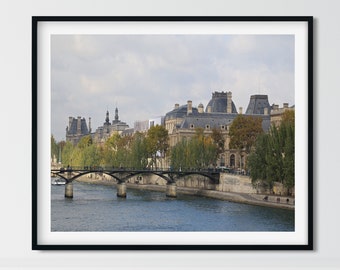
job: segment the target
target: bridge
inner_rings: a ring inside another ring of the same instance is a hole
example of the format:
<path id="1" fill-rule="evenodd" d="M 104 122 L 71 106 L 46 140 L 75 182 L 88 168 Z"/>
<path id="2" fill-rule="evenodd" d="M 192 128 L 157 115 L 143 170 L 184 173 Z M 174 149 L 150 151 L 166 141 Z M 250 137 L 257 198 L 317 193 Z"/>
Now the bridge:
<path id="1" fill-rule="evenodd" d="M 215 184 L 219 184 L 220 172 L 212 169 L 202 170 L 189 170 L 181 171 L 183 170 L 160 169 L 155 170 L 145 169 L 121 168 L 114 168 L 100 167 L 96 168 L 88 167 L 81 168 L 67 167 L 68 168 L 51 169 L 51 175 L 56 176 L 62 178 L 66 181 L 65 190 L 65 197 L 73 198 L 73 181 L 80 177 L 85 175 L 94 173 L 102 175 L 104 174 L 113 177 L 117 182 L 117 197 L 126 197 L 126 183 L 131 177 L 149 174 L 157 175 L 167 181 L 166 190 L 166 196 L 171 197 L 177 197 L 177 188 L 176 181 L 186 176 L 193 175 L 198 175 L 203 176 L 208 178 Z"/>

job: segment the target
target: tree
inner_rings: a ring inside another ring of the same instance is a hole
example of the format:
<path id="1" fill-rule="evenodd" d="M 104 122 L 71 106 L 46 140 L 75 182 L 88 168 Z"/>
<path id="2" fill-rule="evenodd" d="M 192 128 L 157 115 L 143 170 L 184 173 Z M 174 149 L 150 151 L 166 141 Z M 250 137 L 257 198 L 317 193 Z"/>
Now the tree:
<path id="1" fill-rule="evenodd" d="M 233 121 L 230 127 L 229 132 L 230 139 L 229 148 L 234 149 L 241 151 L 241 150 L 245 150 L 246 153 L 250 153 L 250 151 L 256 140 L 259 134 L 263 133 L 262 124 L 262 118 L 242 115 L 238 115 Z"/>
<path id="2" fill-rule="evenodd" d="M 179 170 L 187 167 L 187 150 L 188 146 L 187 145 L 187 141 L 183 139 L 174 146 L 171 148 L 170 152 L 171 168 L 174 170 Z"/>
<path id="3" fill-rule="evenodd" d="M 129 156 L 130 151 L 131 139 L 130 137 L 122 137 L 117 133 L 115 133 L 105 142 L 103 150 L 103 161 L 105 165 L 116 167 L 130 167 Z"/>
<path id="4" fill-rule="evenodd" d="M 217 154 L 219 154 L 223 153 L 225 149 L 224 148 L 225 140 L 222 133 L 220 129 L 214 128 L 213 127 L 211 137 L 217 148 Z"/>
<path id="5" fill-rule="evenodd" d="M 64 146 L 62 150 L 62 161 L 64 166 L 71 166 L 72 164 L 74 152 L 74 148 L 73 144 L 69 141 L 67 141 Z"/>
<path id="6" fill-rule="evenodd" d="M 287 110 L 283 113 L 282 118 L 282 122 L 287 124 L 289 123 L 294 125 L 295 123 L 295 111 L 293 110 Z"/>
<path id="7" fill-rule="evenodd" d="M 51 135 L 51 156 L 52 160 L 54 158 L 58 158 L 59 152 L 59 148 L 57 143 L 53 135 Z"/>
<path id="8" fill-rule="evenodd" d="M 268 133 L 258 137 L 256 142 L 254 151 L 249 155 L 248 164 L 250 171 L 250 175 L 253 183 L 260 181 L 272 188 L 273 182 L 280 182 L 288 189 L 288 193 L 290 193 L 290 189 L 295 186 L 295 131 L 294 116 L 291 112 L 284 117 L 279 127 L 273 126 L 272 125 Z"/>
<path id="9" fill-rule="evenodd" d="M 92 139 L 91 135 L 87 135 L 87 136 L 82 137 L 79 141 L 77 145 L 78 148 L 83 149 L 84 149 L 89 146 L 92 145 L 93 142 Z"/>
<path id="10" fill-rule="evenodd" d="M 255 183 L 259 180 L 260 180 L 271 188 L 272 186 L 273 179 L 267 177 L 268 162 L 268 158 L 267 156 L 269 152 L 268 146 L 269 148 L 268 139 L 268 134 L 262 134 L 258 136 L 258 137 L 255 144 L 255 151 L 252 152 L 248 157 L 248 168 L 250 169 L 250 173 L 252 180 L 253 183 Z"/>
<path id="11" fill-rule="evenodd" d="M 129 160 L 130 160 L 131 167 L 138 169 L 145 169 L 147 165 L 148 161 L 147 143 L 146 140 L 145 135 L 139 132 L 136 132 L 133 137 L 132 139 L 131 146 L 131 151 Z"/>
<path id="12" fill-rule="evenodd" d="M 233 121 L 230 127 L 229 132 L 230 139 L 229 148 L 237 150 L 240 156 L 240 168 L 243 169 L 243 157 L 241 154 L 243 150 L 247 155 L 248 155 L 253 147 L 258 136 L 263 133 L 262 124 L 262 118 L 242 115 L 238 115 Z"/>
<path id="13" fill-rule="evenodd" d="M 158 125 L 157 125 L 150 128 L 147 133 L 147 149 L 152 161 L 152 163 L 155 167 L 157 170 L 157 159 L 160 157 L 164 157 L 169 147 L 169 139 L 168 132 L 165 128 L 165 127 Z"/>
<path id="14" fill-rule="evenodd" d="M 204 136 L 204 130 L 201 128 L 197 128 L 194 136 L 190 139 L 185 139 L 176 144 L 171 150 L 171 167 L 176 170 L 182 169 L 183 170 L 200 169 L 207 168 L 210 164 L 215 164 L 218 152 L 218 148 L 211 136 Z"/>

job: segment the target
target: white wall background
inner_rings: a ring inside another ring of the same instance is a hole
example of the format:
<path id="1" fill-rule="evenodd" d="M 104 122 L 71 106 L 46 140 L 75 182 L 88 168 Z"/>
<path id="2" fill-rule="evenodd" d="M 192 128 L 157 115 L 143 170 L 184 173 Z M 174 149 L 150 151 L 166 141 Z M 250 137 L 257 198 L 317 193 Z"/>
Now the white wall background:
<path id="1" fill-rule="evenodd" d="M 0 0 L 0 41 L 1 107 L 1 131 L 0 135 L 2 164 L 0 202 L 0 269 L 119 269 L 225 269 L 229 266 L 234 269 L 340 269 L 339 234 L 340 225 L 339 216 L 339 196 L 340 184 L 337 154 L 339 147 L 338 131 L 339 123 L 337 116 L 340 97 L 339 84 L 340 58 L 340 35 L 339 18 L 340 2 L 328 0 L 319 1 L 283 0 L 272 1 L 262 0 L 211 0 L 207 1 L 189 0 L 171 0 L 167 1 L 145 0 L 126 0 L 122 1 L 110 0 L 58 0 L 53 1 L 39 0 Z M 49 252 L 31 251 L 31 19 L 32 15 L 87 15 L 91 16 L 138 15 L 180 15 L 243 16 L 304 16 L 315 16 L 315 40 L 314 67 L 315 97 L 315 134 L 314 154 L 315 160 L 315 212 L 315 251 L 255 252 L 239 252 L 235 251 L 207 252 L 119 252 L 115 251 L 103 252 L 55 251 Z"/>

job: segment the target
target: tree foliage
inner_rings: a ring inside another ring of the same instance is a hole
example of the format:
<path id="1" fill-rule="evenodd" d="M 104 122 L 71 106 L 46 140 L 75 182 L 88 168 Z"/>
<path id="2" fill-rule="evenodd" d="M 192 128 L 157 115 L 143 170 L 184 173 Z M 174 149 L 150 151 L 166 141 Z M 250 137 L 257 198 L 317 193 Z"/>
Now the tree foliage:
<path id="1" fill-rule="evenodd" d="M 219 154 L 224 153 L 225 149 L 224 144 L 225 146 L 225 140 L 222 133 L 220 129 L 214 128 L 213 127 L 211 137 L 216 146 L 217 150 L 217 154 Z"/>
<path id="2" fill-rule="evenodd" d="M 119 133 L 114 133 L 105 143 L 103 149 L 103 154 L 102 162 L 105 166 L 120 167 L 131 167 L 130 163 L 131 149 L 130 149 L 132 138 L 129 136 L 123 137 L 118 134 Z"/>
<path id="3" fill-rule="evenodd" d="M 274 182 L 279 182 L 289 189 L 295 186 L 295 131 L 294 116 L 291 112 L 284 117 L 279 127 L 273 126 L 271 127 L 269 133 L 259 136 L 256 142 L 255 149 L 250 155 L 248 159 L 248 165 L 253 183 L 260 180 L 271 188 Z"/>
<path id="4" fill-rule="evenodd" d="M 160 157 L 164 157 L 169 148 L 169 139 L 168 132 L 165 128 L 164 126 L 157 125 L 152 127 L 148 130 L 146 139 L 147 151 L 152 161 L 152 165 L 157 169 L 157 161 Z"/>
<path id="5" fill-rule="evenodd" d="M 59 150 L 58 144 L 57 143 L 53 135 L 51 135 L 51 158 L 58 158 Z"/>
<path id="6" fill-rule="evenodd" d="M 229 132 L 230 139 L 229 148 L 231 149 L 235 149 L 239 151 L 244 150 L 246 153 L 250 153 L 251 148 L 253 147 L 258 136 L 263 133 L 262 124 L 262 118 L 243 115 L 238 115 L 233 121 L 230 127 Z"/>
<path id="7" fill-rule="evenodd" d="M 134 134 L 131 144 L 130 164 L 132 168 L 141 169 L 145 169 L 147 166 L 148 162 L 148 158 L 147 143 L 145 134 L 143 134 L 138 132 Z"/>
<path id="8" fill-rule="evenodd" d="M 207 168 L 215 163 L 217 157 L 218 151 L 218 147 L 216 143 L 212 138 L 212 136 L 204 136 L 203 129 L 197 127 L 196 132 L 194 137 L 190 139 L 184 139 L 175 145 L 171 150 L 171 156 L 170 154 L 171 162 L 171 168 L 175 170 L 179 170 L 180 169 L 185 170 L 200 169 Z"/>

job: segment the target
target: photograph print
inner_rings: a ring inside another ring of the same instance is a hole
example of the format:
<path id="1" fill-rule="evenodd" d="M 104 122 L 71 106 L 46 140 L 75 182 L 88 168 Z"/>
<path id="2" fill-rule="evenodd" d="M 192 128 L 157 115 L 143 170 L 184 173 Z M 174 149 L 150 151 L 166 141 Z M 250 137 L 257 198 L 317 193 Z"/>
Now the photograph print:
<path id="1" fill-rule="evenodd" d="M 308 17 L 282 18 L 240 17 L 236 20 L 228 17 L 163 17 L 87 17 L 83 18 L 33 17 L 33 85 L 35 99 L 37 132 L 36 179 L 33 174 L 33 249 L 294 249 L 311 249 L 311 210 L 310 139 L 311 61 L 310 29 L 312 20 Z"/>

